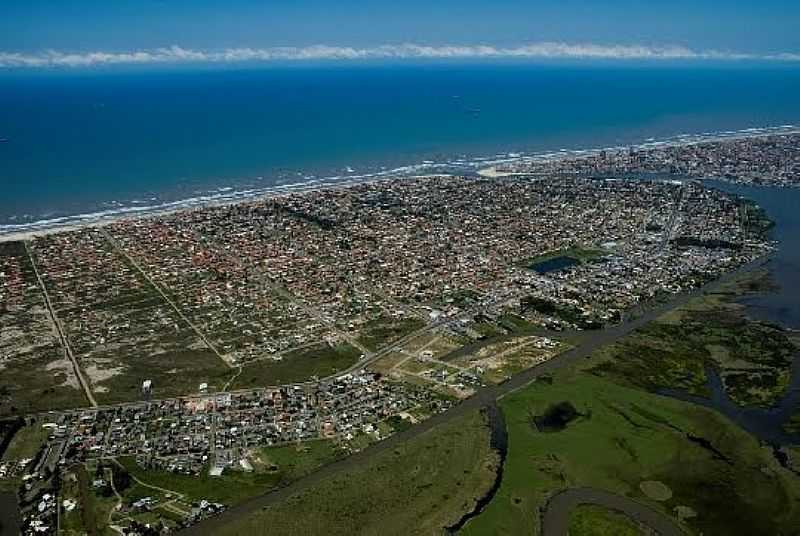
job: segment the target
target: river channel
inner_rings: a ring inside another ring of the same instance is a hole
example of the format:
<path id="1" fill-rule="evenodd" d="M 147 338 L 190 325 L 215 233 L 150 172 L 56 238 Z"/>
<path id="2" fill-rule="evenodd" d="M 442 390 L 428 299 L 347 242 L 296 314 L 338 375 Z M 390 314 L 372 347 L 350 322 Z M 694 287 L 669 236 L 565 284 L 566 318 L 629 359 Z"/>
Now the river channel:
<path id="1" fill-rule="evenodd" d="M 755 318 L 775 323 L 794 330 L 800 330 L 800 188 L 783 188 L 736 185 L 718 181 L 708 180 L 706 185 L 753 200 L 766 210 L 767 216 L 776 223 L 771 232 L 771 238 L 779 242 L 779 249 L 772 256 L 768 266 L 773 280 L 777 286 L 777 290 L 745 298 L 741 302 L 747 305 L 749 314 Z"/>
<path id="2" fill-rule="evenodd" d="M 745 297 L 739 301 L 747 307 L 747 314 L 752 318 L 777 324 L 792 330 L 800 330 L 800 188 L 782 188 L 736 185 L 710 179 L 706 185 L 753 200 L 761 206 L 775 223 L 770 236 L 779 243 L 778 249 L 770 258 L 766 266 L 775 285 L 774 290 Z M 708 377 L 707 387 L 711 394 L 708 398 L 692 396 L 678 390 L 663 390 L 662 394 L 715 409 L 761 440 L 774 446 L 800 443 L 800 436 L 787 433 L 782 427 L 792 415 L 800 409 L 800 353 L 799 351 L 792 366 L 792 378 L 784 396 L 774 407 L 766 408 L 739 406 L 728 397 L 718 372 L 709 367 L 706 372 Z"/>
<path id="3" fill-rule="evenodd" d="M 464 515 L 454 524 L 446 529 L 446 534 L 456 534 L 472 519 L 481 514 L 494 498 L 502 483 L 503 476 L 508 447 L 508 433 L 503 413 L 497 402 L 493 402 L 487 405 L 484 411 L 491 431 L 490 442 L 491 448 L 496 451 L 499 458 L 494 482 L 486 494 L 476 501 L 475 507 L 469 512 Z"/>

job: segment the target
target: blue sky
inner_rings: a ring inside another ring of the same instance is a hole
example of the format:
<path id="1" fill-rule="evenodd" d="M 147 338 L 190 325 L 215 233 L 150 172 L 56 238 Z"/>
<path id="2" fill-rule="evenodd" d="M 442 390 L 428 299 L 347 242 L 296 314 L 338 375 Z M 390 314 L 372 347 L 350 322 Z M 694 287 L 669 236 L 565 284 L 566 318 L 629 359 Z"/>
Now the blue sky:
<path id="1" fill-rule="evenodd" d="M 317 43 L 331 46 L 368 47 L 406 43 L 434 46 L 453 44 L 513 47 L 529 43 L 553 42 L 605 45 L 680 46 L 696 51 L 718 50 L 760 55 L 800 52 L 800 1 L 794 0 L 590 0 L 553 0 L 533 1 L 511 0 L 374 0 L 358 2 L 351 0 L 225 0 L 1 0 L 0 5 L 0 53 L 37 54 L 47 50 L 76 53 L 94 51 L 114 53 L 156 49 L 176 45 L 182 49 L 207 51 L 234 48 L 306 47 Z"/>

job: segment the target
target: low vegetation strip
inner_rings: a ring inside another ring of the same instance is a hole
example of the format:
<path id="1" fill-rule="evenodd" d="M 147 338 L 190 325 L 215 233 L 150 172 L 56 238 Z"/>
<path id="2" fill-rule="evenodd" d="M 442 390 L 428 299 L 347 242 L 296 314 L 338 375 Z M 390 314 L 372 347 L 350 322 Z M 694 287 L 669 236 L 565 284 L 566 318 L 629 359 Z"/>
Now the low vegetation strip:
<path id="1" fill-rule="evenodd" d="M 492 484 L 497 459 L 489 444 L 490 432 L 481 414 L 475 411 L 379 454 L 362 465 L 349 470 L 248 517 L 236 519 L 213 530 L 220 536 L 276 534 L 288 535 L 323 534 L 333 535 L 372 534 L 441 534 L 443 528 L 458 520 Z"/>
<path id="2" fill-rule="evenodd" d="M 249 472 L 233 470 L 226 471 L 219 477 L 210 476 L 206 470 L 200 475 L 184 475 L 156 469 L 142 469 L 131 456 L 118 460 L 132 476 L 149 485 L 159 488 L 167 489 L 183 495 L 195 502 L 206 500 L 233 505 L 277 487 L 284 486 L 291 482 L 344 455 L 336 449 L 331 441 L 319 440 L 303 444 L 261 448 L 253 458 L 256 463 L 253 471 Z"/>
<path id="3" fill-rule="evenodd" d="M 569 516 L 568 535 L 573 536 L 642 536 L 642 530 L 637 524 L 623 514 L 603 507 L 592 505 L 580 505 L 573 509 Z"/>

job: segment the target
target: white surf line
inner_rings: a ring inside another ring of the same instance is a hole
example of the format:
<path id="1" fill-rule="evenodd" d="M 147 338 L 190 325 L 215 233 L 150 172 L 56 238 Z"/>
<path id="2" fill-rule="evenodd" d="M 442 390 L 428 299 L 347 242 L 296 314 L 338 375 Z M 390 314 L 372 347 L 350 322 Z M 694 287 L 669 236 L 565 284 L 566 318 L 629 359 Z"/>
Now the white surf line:
<path id="1" fill-rule="evenodd" d="M 217 349 L 207 338 L 188 318 L 166 294 L 162 289 L 141 267 L 118 243 L 103 227 L 97 227 L 98 232 L 102 234 L 109 242 L 115 250 L 118 253 L 128 260 L 128 262 L 142 274 L 145 278 L 159 293 L 162 297 L 173 309 L 178 315 L 200 338 L 208 348 L 212 350 L 223 363 L 230 368 L 235 368 L 229 359 L 217 350 Z"/>
<path id="2" fill-rule="evenodd" d="M 544 151 L 521 155 L 516 157 L 498 158 L 473 159 L 473 164 L 478 164 L 476 173 L 480 176 L 487 178 L 499 178 L 530 175 L 534 174 L 527 172 L 497 172 L 497 167 L 506 164 L 521 164 L 535 162 L 556 162 L 569 159 L 582 160 L 594 157 L 604 151 L 610 154 L 615 155 L 632 149 L 637 150 L 649 150 L 661 148 L 675 148 L 688 147 L 712 143 L 719 143 L 741 141 L 751 139 L 760 139 L 775 136 L 787 136 L 800 134 L 800 126 L 794 125 L 785 125 L 774 127 L 763 127 L 724 132 L 696 134 L 681 134 L 668 137 L 649 142 L 633 143 L 627 145 L 598 147 L 558 151 Z"/>
<path id="3" fill-rule="evenodd" d="M 118 221 L 137 220 L 183 212 L 271 199 L 314 191 L 337 190 L 361 184 L 367 184 L 385 181 L 444 176 L 460 176 L 461 172 L 414 173 L 426 169 L 452 167 L 446 162 L 433 162 L 425 164 L 413 164 L 361 174 L 319 178 L 314 181 L 280 184 L 264 187 L 252 187 L 241 190 L 206 192 L 194 197 L 147 206 L 124 207 L 21 224 L 0 224 L 0 242 L 25 240 L 31 237 L 53 234 L 71 230 L 104 225 Z M 545 151 L 512 153 L 518 156 L 502 156 L 469 157 L 464 165 L 480 175 L 502 164 L 560 160 L 571 157 L 584 158 L 594 156 L 603 151 L 611 153 L 636 149 L 689 146 L 712 142 L 721 142 L 800 134 L 800 125 L 783 125 L 772 127 L 762 127 L 702 134 L 680 134 L 659 139 L 651 142 L 633 143 L 624 146 L 592 147 L 560 151 Z M 500 176 L 512 176 L 516 173 L 501 173 Z M 529 173 L 518 173 L 520 175 L 532 175 Z"/>
<path id="4" fill-rule="evenodd" d="M 47 309 L 59 337 L 65 356 L 72 362 L 73 369 L 78 381 L 85 393 L 87 399 L 93 407 L 99 407 L 96 401 L 77 361 L 72 351 L 71 347 L 50 299 L 49 294 L 37 267 L 29 242 L 25 241 L 24 246 L 45 299 Z"/>

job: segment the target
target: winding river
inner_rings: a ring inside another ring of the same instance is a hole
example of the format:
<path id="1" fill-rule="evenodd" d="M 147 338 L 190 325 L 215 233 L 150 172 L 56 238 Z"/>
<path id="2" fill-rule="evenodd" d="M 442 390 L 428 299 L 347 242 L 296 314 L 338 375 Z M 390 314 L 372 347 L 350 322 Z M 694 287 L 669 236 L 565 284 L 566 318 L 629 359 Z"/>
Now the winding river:
<path id="1" fill-rule="evenodd" d="M 637 501 L 602 490 L 591 488 L 571 488 L 555 494 L 548 502 L 542 520 L 542 533 L 547 536 L 564 536 L 568 535 L 569 516 L 573 509 L 582 505 L 595 505 L 623 513 L 635 521 L 656 531 L 661 536 L 681 536 L 685 534 L 675 522 L 665 515 Z"/>

